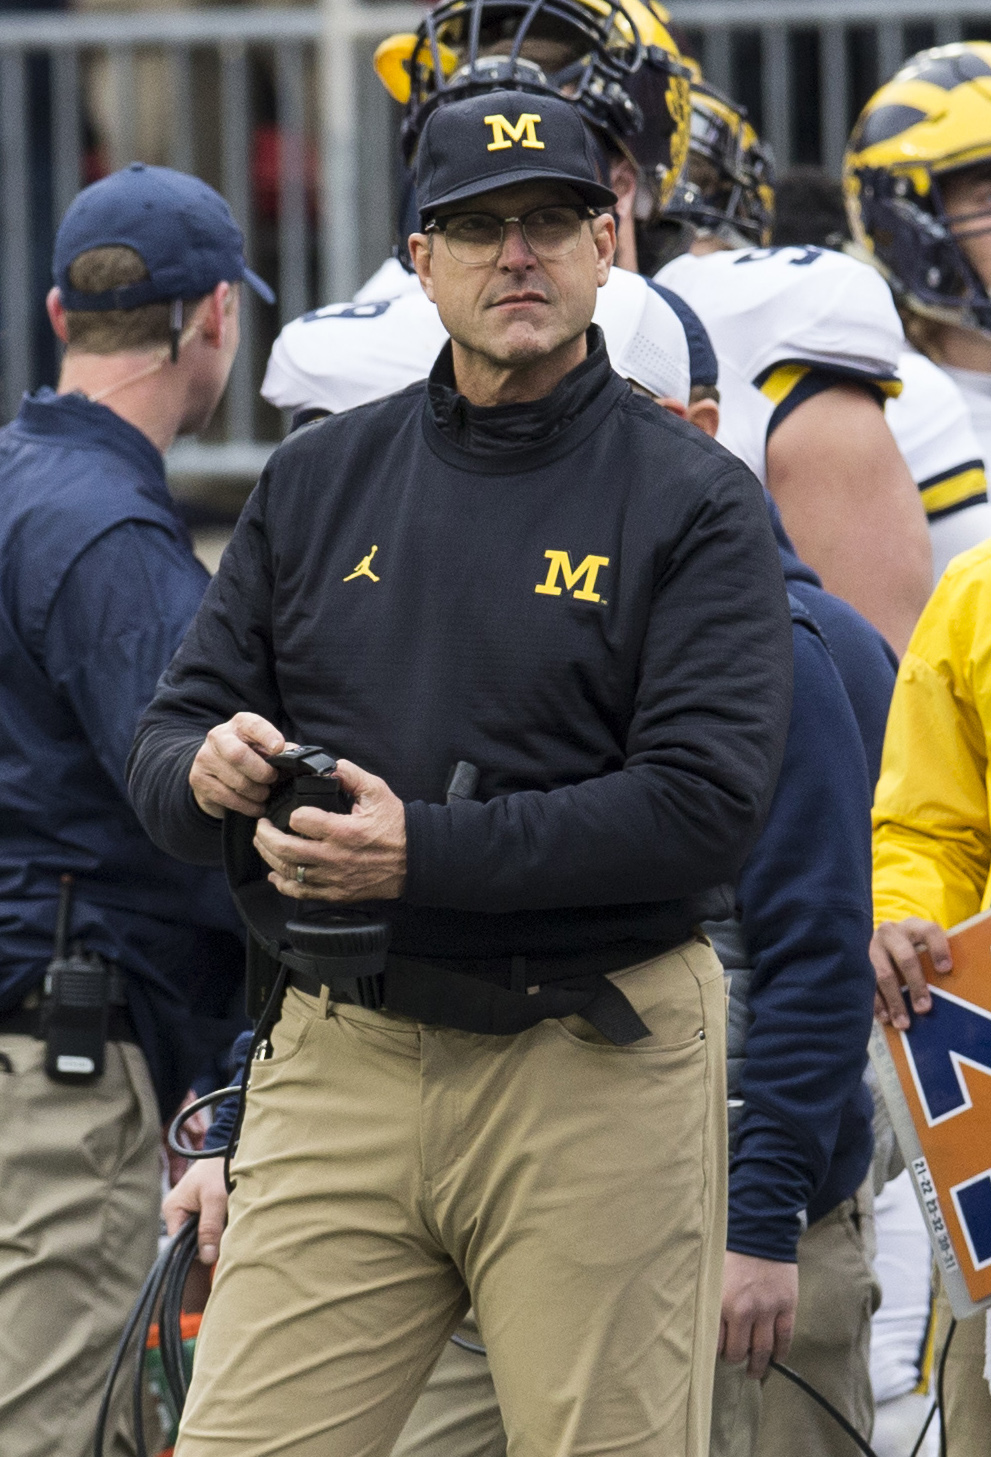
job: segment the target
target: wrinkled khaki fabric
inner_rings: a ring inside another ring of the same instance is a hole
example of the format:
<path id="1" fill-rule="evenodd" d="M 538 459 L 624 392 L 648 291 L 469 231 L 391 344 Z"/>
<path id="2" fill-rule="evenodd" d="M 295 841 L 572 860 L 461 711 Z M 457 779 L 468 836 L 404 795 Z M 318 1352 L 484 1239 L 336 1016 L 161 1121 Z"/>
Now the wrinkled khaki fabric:
<path id="1" fill-rule="evenodd" d="M 472 1301 L 484 1336 L 512 1457 L 571 1457 L 608 1451 L 633 1457 L 705 1457 L 726 1217 L 725 1008 L 721 967 L 708 944 L 698 941 L 614 977 L 654 1034 L 629 1048 L 614 1048 L 579 1017 L 546 1022 L 513 1037 L 483 1036 L 424 1026 L 406 1018 L 289 993 L 274 1038 L 275 1058 L 254 1066 L 227 1230 L 201 1336 L 176 1457 L 387 1457 L 431 1369 Z"/>
<path id="2" fill-rule="evenodd" d="M 105 1074 L 92 1084 L 75 1086 L 51 1081 L 43 1071 L 44 1044 L 29 1036 L 0 1034 L 0 1049 L 14 1070 L 0 1070 L 0 1452 L 5 1457 L 91 1457 L 94 1429 L 103 1386 L 122 1330 L 157 1251 L 161 1189 L 160 1131 L 156 1101 L 142 1053 L 130 1043 L 108 1043 Z M 113 1456 L 133 1450 L 127 1440 L 107 1446 Z"/>

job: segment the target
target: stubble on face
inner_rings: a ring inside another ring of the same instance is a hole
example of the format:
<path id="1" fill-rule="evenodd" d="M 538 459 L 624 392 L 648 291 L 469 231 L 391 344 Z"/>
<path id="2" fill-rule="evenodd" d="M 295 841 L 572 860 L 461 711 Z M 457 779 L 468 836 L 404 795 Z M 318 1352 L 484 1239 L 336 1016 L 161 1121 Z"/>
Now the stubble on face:
<path id="1" fill-rule="evenodd" d="M 479 354 L 500 367 L 511 368 L 548 356 L 585 333 L 595 307 L 597 252 L 588 224 L 584 224 L 576 251 L 562 259 L 548 262 L 531 253 L 518 227 L 508 228 L 502 250 L 493 264 L 468 268 L 452 257 L 442 236 L 432 236 L 431 274 L 435 299 L 444 326 L 461 347 Z M 537 182 L 499 190 L 444 210 L 448 214 L 458 211 L 486 211 L 498 217 L 517 216 L 537 206 L 580 201 L 564 184 Z"/>

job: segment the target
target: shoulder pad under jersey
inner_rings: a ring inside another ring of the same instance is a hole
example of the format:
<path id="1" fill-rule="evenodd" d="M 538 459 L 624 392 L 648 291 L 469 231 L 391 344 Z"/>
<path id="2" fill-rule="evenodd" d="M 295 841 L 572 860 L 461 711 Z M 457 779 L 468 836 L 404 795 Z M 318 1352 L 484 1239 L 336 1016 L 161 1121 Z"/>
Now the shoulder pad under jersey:
<path id="1" fill-rule="evenodd" d="M 353 302 L 383 301 L 421 290 L 417 275 L 406 270 L 396 257 L 387 258 L 367 282 L 354 295 Z"/>
<path id="2" fill-rule="evenodd" d="M 435 308 L 418 285 L 415 291 L 393 299 L 332 304 L 307 314 L 285 326 L 273 345 L 261 391 L 268 402 L 282 409 L 322 409 L 337 413 L 381 398 L 426 377 L 448 337 Z"/>
<path id="3" fill-rule="evenodd" d="M 921 494 L 928 515 L 932 520 L 986 498 L 986 484 L 982 454 L 965 399 L 955 382 L 938 366 L 915 350 L 905 349 L 898 366 L 903 383 L 902 395 L 887 402 L 886 420 Z"/>
<path id="4" fill-rule="evenodd" d="M 762 387 L 778 366 L 794 363 L 823 364 L 835 371 L 864 377 L 881 386 L 897 390 L 897 362 L 904 344 L 902 327 L 887 284 L 872 267 L 835 251 L 803 246 L 723 251 L 700 257 L 685 254 L 663 267 L 656 279 L 684 296 L 704 321 L 720 360 L 727 359 L 745 379 Z"/>

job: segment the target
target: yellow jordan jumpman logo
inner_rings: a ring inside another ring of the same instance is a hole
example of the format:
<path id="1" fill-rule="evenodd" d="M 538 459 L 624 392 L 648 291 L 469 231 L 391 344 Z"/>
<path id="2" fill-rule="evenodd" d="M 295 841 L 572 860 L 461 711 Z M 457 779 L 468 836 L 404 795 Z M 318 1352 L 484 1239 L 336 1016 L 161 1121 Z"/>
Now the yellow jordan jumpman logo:
<path id="1" fill-rule="evenodd" d="M 361 576 L 366 576 L 375 582 L 380 582 L 380 577 L 373 573 L 371 569 L 371 562 L 378 549 L 377 545 L 373 545 L 371 552 L 364 557 L 352 573 L 344 578 L 343 581 L 347 582 Z"/>

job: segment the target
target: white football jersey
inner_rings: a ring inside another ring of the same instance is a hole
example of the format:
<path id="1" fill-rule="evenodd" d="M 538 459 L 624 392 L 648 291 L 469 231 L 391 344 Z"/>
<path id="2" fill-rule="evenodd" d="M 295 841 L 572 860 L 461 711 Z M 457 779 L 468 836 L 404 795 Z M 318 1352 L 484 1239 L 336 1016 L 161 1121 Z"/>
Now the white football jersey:
<path id="1" fill-rule="evenodd" d="M 720 442 L 742 458 L 766 486 L 766 444 L 768 436 L 789 410 L 839 375 L 863 380 L 887 394 L 898 391 L 897 362 L 904 343 L 901 325 L 888 288 L 873 268 L 827 249 L 795 247 L 722 251 L 699 257 L 685 253 L 664 267 L 655 278 L 685 298 L 705 324 L 720 362 Z"/>
<path id="2" fill-rule="evenodd" d="M 885 385 L 896 385 L 896 363 L 904 343 L 901 324 L 888 287 L 873 268 L 837 252 L 810 247 L 791 247 L 716 252 L 700 258 L 687 253 L 670 262 L 657 275 L 657 280 L 683 296 L 704 321 L 720 360 L 725 356 L 745 379 L 760 389 L 779 366 L 791 364 L 819 364 Z"/>
<path id="3" fill-rule="evenodd" d="M 958 383 L 957 373 L 940 367 L 910 347 L 902 355 L 898 365 L 904 388 L 900 397 L 889 401 L 886 410 L 887 421 L 922 495 L 929 520 L 935 581 L 939 579 L 950 559 L 991 536 L 991 507 L 988 503 L 985 470 L 986 449 L 991 448 L 991 439 L 975 431 L 974 410 Z"/>
<path id="4" fill-rule="evenodd" d="M 260 393 L 274 406 L 289 410 L 320 409 L 335 413 L 359 406 L 402 389 L 426 376 L 448 337 L 435 308 L 415 279 L 416 288 L 395 298 L 331 304 L 301 316 L 284 327 L 273 345 Z"/>
<path id="5" fill-rule="evenodd" d="M 427 376 L 448 337 L 436 309 L 413 278 L 414 287 L 394 297 L 327 305 L 285 325 L 273 346 L 262 387 L 263 397 L 275 406 L 289 410 L 320 409 L 336 413 L 393 393 Z M 688 403 L 690 384 L 689 350 L 683 326 L 670 306 L 641 276 L 613 269 L 605 287 L 599 290 L 594 321 L 602 327 L 611 360 L 618 371 L 658 395 Z"/>
<path id="6" fill-rule="evenodd" d="M 895 1179 L 887 1183 L 875 1201 L 875 1230 L 877 1241 L 874 1270 L 882 1289 L 882 1304 L 872 1318 L 870 1357 L 871 1380 L 876 1400 L 883 1403 L 913 1391 L 927 1390 L 931 1357 L 928 1339 L 932 1312 L 931 1253 L 926 1227 L 915 1196 L 908 1171 L 904 1171 Z"/>
<path id="7" fill-rule="evenodd" d="M 408 271 L 395 257 L 390 257 L 382 264 L 354 296 L 353 302 L 380 301 L 399 297 L 407 293 L 419 291 L 420 287 L 417 275 Z"/>
<path id="8" fill-rule="evenodd" d="M 942 371 L 954 381 L 962 395 L 970 414 L 972 423 L 978 438 L 985 461 L 991 457 L 991 374 L 943 366 Z"/>
<path id="9" fill-rule="evenodd" d="M 878 388 L 886 399 L 886 420 L 923 497 L 929 519 L 936 578 L 954 554 L 991 535 L 991 508 L 987 506 L 982 452 L 967 419 L 966 405 L 947 374 L 905 346 L 901 324 L 888 287 L 872 266 L 831 250 L 797 246 L 720 252 L 702 257 L 682 255 L 660 271 L 656 278 L 686 298 L 705 323 L 719 358 L 721 406 L 720 442 L 744 459 L 766 486 L 766 441 L 773 430 L 798 403 L 841 378 L 859 379 Z M 991 434 L 991 384 L 988 380 L 987 415 Z"/>

